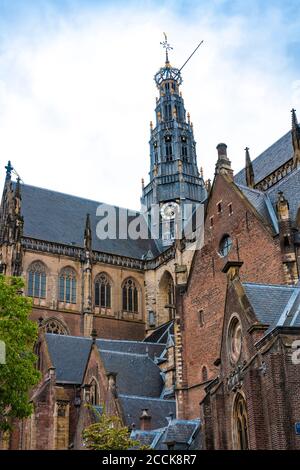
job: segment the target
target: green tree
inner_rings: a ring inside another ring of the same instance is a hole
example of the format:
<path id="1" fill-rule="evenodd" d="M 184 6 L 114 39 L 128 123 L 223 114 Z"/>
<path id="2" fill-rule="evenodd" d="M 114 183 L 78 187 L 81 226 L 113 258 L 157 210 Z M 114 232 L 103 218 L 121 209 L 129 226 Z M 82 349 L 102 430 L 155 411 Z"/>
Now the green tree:
<path id="1" fill-rule="evenodd" d="M 40 373 L 36 370 L 36 363 L 37 357 L 33 352 L 34 344 L 37 338 L 37 325 L 28 318 L 32 308 L 32 300 L 20 294 L 25 284 L 21 278 L 13 277 L 6 277 L 0 274 L 0 338 L 2 345 L 5 344 L 6 355 L 4 364 L 0 364 L 0 430 L 4 431 L 10 429 L 13 418 L 24 418 L 29 416 L 32 412 L 32 407 L 29 401 L 29 391 L 38 381 L 40 377 Z"/>
<path id="2" fill-rule="evenodd" d="M 123 426 L 119 417 L 107 415 L 104 409 L 102 414 L 98 413 L 95 409 L 91 409 L 95 414 L 97 419 L 97 423 L 92 424 L 83 431 L 83 439 L 85 447 L 90 450 L 127 450 L 133 448 L 143 450 L 147 448 L 145 446 L 141 446 L 139 442 L 130 438 L 130 433 L 127 427 Z"/>

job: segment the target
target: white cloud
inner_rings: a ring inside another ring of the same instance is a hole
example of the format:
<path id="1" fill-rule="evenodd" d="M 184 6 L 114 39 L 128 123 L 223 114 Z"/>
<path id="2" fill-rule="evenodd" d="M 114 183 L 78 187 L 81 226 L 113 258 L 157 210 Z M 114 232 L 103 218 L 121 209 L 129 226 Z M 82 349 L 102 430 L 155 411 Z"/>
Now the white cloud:
<path id="1" fill-rule="evenodd" d="M 205 43 L 183 71 L 183 94 L 186 106 L 191 114 L 197 142 L 199 166 L 204 166 L 205 177 L 212 177 L 216 158 L 215 146 L 221 141 L 225 141 L 235 170 L 241 169 L 244 161 L 244 147 L 249 145 L 252 158 L 286 132 L 290 124 L 289 109 L 299 103 L 299 76 L 287 59 L 286 48 L 290 39 L 287 26 L 277 10 L 271 10 L 265 19 L 241 14 L 234 16 L 214 16 L 214 10 L 200 7 L 193 12 L 193 17 L 182 16 L 163 5 L 159 8 L 148 7 L 143 11 L 130 5 L 116 8 L 75 9 L 72 13 L 64 16 L 54 11 L 41 23 L 31 18 L 18 30 L 7 30 L 1 45 L 0 64 L 0 151 L 2 169 L 9 158 L 26 183 L 36 185 L 111 203 L 138 208 L 141 189 L 140 179 L 147 176 L 149 168 L 149 121 L 153 120 L 156 91 L 152 76 L 162 64 L 163 54 L 159 45 L 163 31 L 167 31 L 174 48 L 170 61 L 179 67 L 200 40 L 204 39 Z"/>

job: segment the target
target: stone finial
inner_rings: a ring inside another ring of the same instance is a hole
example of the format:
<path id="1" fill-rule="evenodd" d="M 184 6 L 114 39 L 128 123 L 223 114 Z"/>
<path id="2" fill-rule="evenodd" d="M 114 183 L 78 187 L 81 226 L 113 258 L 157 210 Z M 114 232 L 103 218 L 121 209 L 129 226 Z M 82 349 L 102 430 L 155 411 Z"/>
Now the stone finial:
<path id="1" fill-rule="evenodd" d="M 141 179 L 142 190 L 144 190 L 144 178 Z"/>
<path id="2" fill-rule="evenodd" d="M 252 163 L 249 152 L 249 148 L 247 146 L 245 149 L 245 164 L 246 182 L 248 187 L 253 188 L 254 186 L 254 172 Z"/>
<path id="3" fill-rule="evenodd" d="M 154 122 L 150 121 L 150 129 L 152 132 L 153 128 L 153 123 Z"/>
<path id="4" fill-rule="evenodd" d="M 293 108 L 291 111 L 292 115 L 292 131 L 291 129 L 292 136 L 292 140 L 294 152 L 293 160 L 294 162 L 294 167 L 297 167 L 300 163 L 300 127 L 298 123 L 296 112 L 297 111 Z"/>
<path id="5" fill-rule="evenodd" d="M 205 182 L 205 186 L 208 193 L 210 193 L 211 189 L 211 180 L 209 179 L 208 178 Z"/>
<path id="6" fill-rule="evenodd" d="M 190 124 L 190 113 L 188 112 L 187 114 L 188 124 Z"/>
<path id="7" fill-rule="evenodd" d="M 152 418 L 150 414 L 149 416 L 148 409 L 144 408 L 142 411 L 140 418 L 140 426 L 141 430 L 150 430 L 151 428 L 151 420 Z"/>
<path id="8" fill-rule="evenodd" d="M 11 163 L 10 159 L 5 167 L 6 171 L 6 180 L 10 180 L 11 178 L 11 174 L 14 169 L 11 164 Z"/>
<path id="9" fill-rule="evenodd" d="M 202 165 L 200 168 L 200 175 L 203 180 L 203 178 L 204 174 Z"/>
<path id="10" fill-rule="evenodd" d="M 90 252 L 92 248 L 92 236 L 90 218 L 90 214 L 87 214 L 86 217 L 86 221 L 84 235 L 84 245 L 86 250 Z"/>
<path id="11" fill-rule="evenodd" d="M 292 117 L 292 129 L 296 129 L 298 125 L 298 122 L 296 113 L 296 109 L 293 108 L 291 111 Z"/>

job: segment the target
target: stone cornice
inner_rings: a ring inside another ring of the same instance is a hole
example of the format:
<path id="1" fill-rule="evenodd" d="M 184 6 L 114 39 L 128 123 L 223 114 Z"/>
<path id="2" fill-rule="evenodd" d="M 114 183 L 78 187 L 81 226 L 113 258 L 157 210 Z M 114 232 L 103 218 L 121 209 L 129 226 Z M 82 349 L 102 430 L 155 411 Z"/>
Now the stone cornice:
<path id="1" fill-rule="evenodd" d="M 155 258 L 150 260 L 142 260 L 118 255 L 95 251 L 92 252 L 92 257 L 93 263 L 96 262 L 118 266 L 124 268 L 133 269 L 141 271 L 155 269 L 171 259 L 175 257 L 175 247 L 171 246 L 170 248 Z M 27 237 L 22 237 L 22 247 L 27 250 L 56 255 L 71 257 L 78 261 L 82 261 L 85 256 L 85 250 L 80 247 L 39 240 Z"/>

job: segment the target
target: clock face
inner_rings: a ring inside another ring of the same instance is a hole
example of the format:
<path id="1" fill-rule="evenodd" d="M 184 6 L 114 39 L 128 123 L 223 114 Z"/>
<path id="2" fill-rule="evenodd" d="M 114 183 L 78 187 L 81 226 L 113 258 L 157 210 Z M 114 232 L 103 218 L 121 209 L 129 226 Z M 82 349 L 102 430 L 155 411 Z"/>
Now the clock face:
<path id="1" fill-rule="evenodd" d="M 179 210 L 179 206 L 177 203 L 173 202 L 168 202 L 170 203 L 165 203 L 161 208 L 161 217 L 165 220 L 170 220 L 174 219 Z"/>

